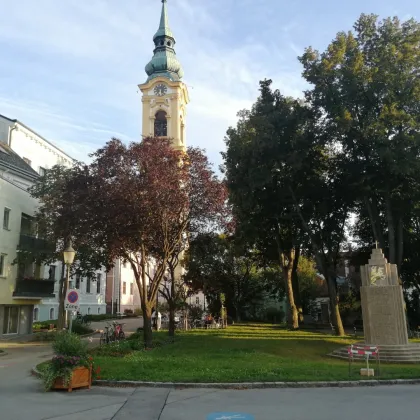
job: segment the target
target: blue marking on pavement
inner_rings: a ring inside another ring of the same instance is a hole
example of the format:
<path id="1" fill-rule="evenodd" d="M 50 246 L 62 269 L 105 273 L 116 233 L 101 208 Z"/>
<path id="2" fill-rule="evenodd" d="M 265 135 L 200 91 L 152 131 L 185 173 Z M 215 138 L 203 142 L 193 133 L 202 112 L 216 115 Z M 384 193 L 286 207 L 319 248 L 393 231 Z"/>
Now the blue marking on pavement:
<path id="1" fill-rule="evenodd" d="M 251 414 L 239 413 L 229 413 L 220 412 L 216 413 L 212 413 L 208 415 L 207 420 L 255 420 L 254 416 L 250 415 Z"/>

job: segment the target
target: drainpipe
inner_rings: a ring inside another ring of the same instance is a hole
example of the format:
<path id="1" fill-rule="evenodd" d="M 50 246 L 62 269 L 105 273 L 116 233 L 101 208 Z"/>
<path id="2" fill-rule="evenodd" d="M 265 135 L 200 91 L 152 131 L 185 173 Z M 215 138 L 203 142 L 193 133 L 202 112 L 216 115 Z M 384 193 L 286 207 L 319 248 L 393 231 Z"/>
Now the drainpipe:
<path id="1" fill-rule="evenodd" d="M 8 145 L 11 149 L 12 143 L 12 131 L 17 129 L 16 123 L 15 125 L 9 127 L 8 140 Z"/>

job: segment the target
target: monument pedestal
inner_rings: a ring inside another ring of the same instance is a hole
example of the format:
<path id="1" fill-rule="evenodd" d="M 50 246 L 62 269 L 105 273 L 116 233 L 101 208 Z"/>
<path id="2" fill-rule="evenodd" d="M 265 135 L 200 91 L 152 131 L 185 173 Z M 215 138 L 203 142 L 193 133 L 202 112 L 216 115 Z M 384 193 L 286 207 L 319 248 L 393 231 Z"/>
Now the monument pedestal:
<path id="1" fill-rule="evenodd" d="M 381 249 L 373 249 L 369 263 L 361 267 L 362 286 L 361 291 L 361 299 L 365 342 L 359 345 L 374 346 L 379 347 L 379 356 L 381 361 L 400 363 L 420 363 L 420 344 L 409 344 L 402 288 L 399 283 L 396 265 L 388 263 L 383 254 Z M 334 351 L 331 356 L 348 359 L 347 348 Z M 365 357 L 354 357 L 361 360 Z"/>

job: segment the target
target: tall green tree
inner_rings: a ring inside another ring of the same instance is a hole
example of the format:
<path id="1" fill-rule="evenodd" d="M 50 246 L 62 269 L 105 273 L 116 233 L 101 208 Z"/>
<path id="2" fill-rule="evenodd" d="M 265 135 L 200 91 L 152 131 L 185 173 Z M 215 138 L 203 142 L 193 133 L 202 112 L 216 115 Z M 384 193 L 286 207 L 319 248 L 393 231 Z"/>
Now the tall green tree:
<path id="1" fill-rule="evenodd" d="M 232 309 L 235 319 L 239 322 L 256 305 L 260 304 L 267 295 L 278 295 L 278 291 L 269 272 L 259 265 L 260 262 L 255 250 L 250 249 L 235 237 L 222 234 L 209 233 L 197 236 L 190 244 L 186 259 L 186 267 L 187 271 L 185 277 L 186 282 L 192 290 L 203 290 L 210 301 L 215 300 L 220 301 L 220 296 L 225 295 L 227 307 Z"/>
<path id="2" fill-rule="evenodd" d="M 223 155 L 228 187 L 235 217 L 240 232 L 251 241 L 259 245 L 260 249 L 272 255 L 274 246 L 278 263 L 282 271 L 293 328 L 299 328 L 299 307 L 297 285 L 293 286 L 293 272 L 296 267 L 295 261 L 299 252 L 301 237 L 301 229 L 289 188 L 294 167 L 297 162 L 295 158 L 300 148 L 301 129 L 307 122 L 311 111 L 298 101 L 282 96 L 279 91 L 271 89 L 271 80 L 260 81 L 260 95 L 251 111 L 243 111 L 238 114 L 240 118 L 236 128 L 229 128 L 226 138 L 227 151 Z"/>
<path id="3" fill-rule="evenodd" d="M 224 155 L 228 185 L 239 228 L 244 230 L 246 237 L 251 231 L 257 244 L 273 242 L 277 245 L 278 258 L 286 287 L 289 306 L 294 328 L 298 328 L 298 308 L 296 303 L 299 296 L 296 272 L 300 252 L 304 249 L 314 255 L 319 269 L 327 280 L 331 307 L 332 319 L 338 334 L 344 335 L 339 309 L 335 272 L 345 239 L 345 228 L 352 206 L 352 200 L 347 187 L 348 175 L 340 166 L 344 154 L 335 148 L 331 134 L 326 130 L 321 111 L 298 100 L 286 97 L 271 89 L 271 79 L 260 83 L 260 96 L 250 112 L 242 112 L 237 128 L 229 130 L 226 141 L 228 148 Z"/>
<path id="4" fill-rule="evenodd" d="M 377 15 L 361 15 L 354 26 L 354 31 L 340 32 L 323 53 L 308 47 L 300 59 L 304 67 L 303 76 L 313 87 L 305 93 L 307 101 L 322 112 L 323 122 L 331 140 L 342 150 L 345 157 L 342 162 L 342 168 L 349 173 L 348 181 L 357 193 L 357 198 L 369 219 L 373 237 L 387 252 L 390 262 L 401 268 L 403 260 L 405 236 L 412 225 L 404 220 L 413 210 L 412 196 L 419 191 L 420 183 L 420 24 L 413 19 L 402 22 L 397 18 L 388 18 L 379 22 Z"/>

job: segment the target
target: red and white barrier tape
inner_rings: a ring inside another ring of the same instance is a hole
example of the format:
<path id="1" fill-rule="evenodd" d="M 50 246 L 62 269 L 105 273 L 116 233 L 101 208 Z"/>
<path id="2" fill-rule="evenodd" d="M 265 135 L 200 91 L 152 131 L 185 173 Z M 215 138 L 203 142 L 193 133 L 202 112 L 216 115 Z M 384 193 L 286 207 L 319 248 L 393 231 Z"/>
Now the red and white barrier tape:
<path id="1" fill-rule="evenodd" d="M 355 346 L 351 345 L 353 346 L 348 347 L 348 353 L 350 357 L 354 354 L 363 355 L 367 355 L 378 356 L 379 352 L 379 348 L 378 347 L 366 346 Z"/>

